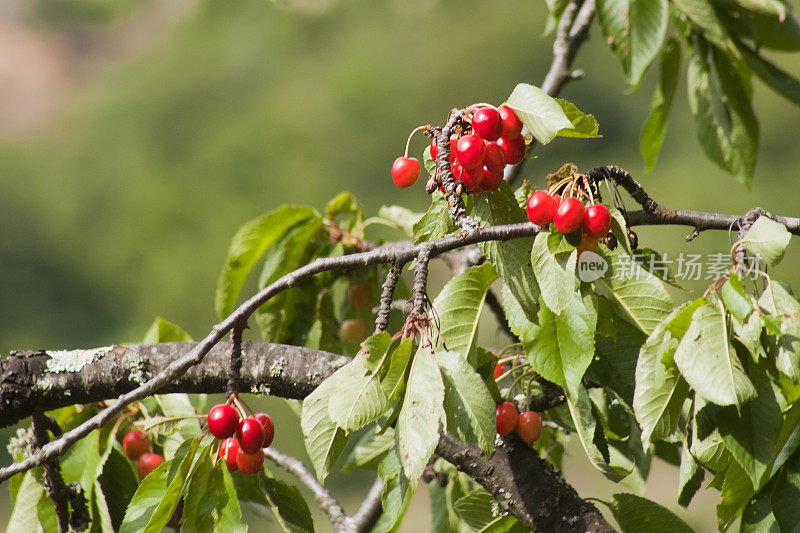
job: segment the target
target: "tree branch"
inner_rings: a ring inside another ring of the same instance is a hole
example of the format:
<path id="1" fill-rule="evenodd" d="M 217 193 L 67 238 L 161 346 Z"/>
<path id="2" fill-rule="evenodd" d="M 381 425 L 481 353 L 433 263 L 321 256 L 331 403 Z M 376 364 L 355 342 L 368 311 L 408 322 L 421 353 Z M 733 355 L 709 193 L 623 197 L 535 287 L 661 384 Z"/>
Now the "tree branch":
<path id="1" fill-rule="evenodd" d="M 382 506 L 382 494 L 385 487 L 383 481 L 378 477 L 373 484 L 356 512 L 349 519 L 352 530 L 359 533 L 366 533 L 372 530 L 379 519 L 383 511 Z"/>

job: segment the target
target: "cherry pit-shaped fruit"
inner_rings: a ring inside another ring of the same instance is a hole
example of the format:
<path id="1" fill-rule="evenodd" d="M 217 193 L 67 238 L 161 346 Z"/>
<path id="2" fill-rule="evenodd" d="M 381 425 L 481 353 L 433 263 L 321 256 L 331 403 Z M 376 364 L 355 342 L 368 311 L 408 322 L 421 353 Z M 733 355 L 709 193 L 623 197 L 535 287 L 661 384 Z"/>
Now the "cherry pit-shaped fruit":
<path id="1" fill-rule="evenodd" d="M 164 458 L 162 455 L 154 453 L 143 453 L 137 461 L 137 473 L 140 479 L 144 479 L 149 474 L 159 466 L 164 463 Z"/>
<path id="2" fill-rule="evenodd" d="M 498 435 L 505 436 L 512 432 L 516 426 L 518 417 L 518 412 L 516 406 L 510 402 L 503 402 L 496 405 L 496 428 Z"/>
<path id="3" fill-rule="evenodd" d="M 207 419 L 209 430 L 214 437 L 220 440 L 233 436 L 237 431 L 239 423 L 239 418 L 238 414 L 232 405 L 228 404 L 218 404 L 211 408 L 208 414 Z"/>
<path id="4" fill-rule="evenodd" d="M 493 108 L 482 108 L 474 112 L 472 119 L 472 126 L 475 133 L 483 139 L 489 141 L 494 141 L 498 139 L 503 132 L 503 124 L 499 112 Z"/>
<path id="5" fill-rule="evenodd" d="M 611 225 L 611 217 L 608 209 L 604 204 L 595 203 L 586 208 L 582 225 L 585 233 L 590 237 L 597 239 L 605 237 L 609 232 Z"/>
<path id="6" fill-rule="evenodd" d="M 240 448 L 238 440 L 236 438 L 230 437 L 221 442 L 219 449 L 218 456 L 224 460 L 229 471 L 234 471 L 238 470 L 236 459 Z"/>
<path id="7" fill-rule="evenodd" d="M 417 180 L 420 174 L 421 169 L 419 161 L 415 158 L 401 156 L 396 159 L 392 165 L 391 174 L 395 185 L 401 188 L 407 188 L 413 185 Z"/>
<path id="8" fill-rule="evenodd" d="M 563 199 L 557 208 L 553 217 L 553 221 L 557 230 L 564 234 L 570 233 L 578 229 L 583 222 L 585 209 L 581 201 L 573 197 L 569 197 Z"/>
<path id="9" fill-rule="evenodd" d="M 259 450 L 252 454 L 246 454 L 240 448 L 236 457 L 236 463 L 239 470 L 243 473 L 249 475 L 257 473 L 263 467 L 264 459 L 263 451 Z"/>
<path id="10" fill-rule="evenodd" d="M 262 448 L 265 440 L 265 433 L 264 428 L 261 423 L 255 417 L 248 417 L 240 422 L 237 432 L 237 439 L 241 448 L 244 453 L 250 454 L 254 453 Z"/>
<path id="11" fill-rule="evenodd" d="M 515 165 L 521 162 L 525 156 L 525 142 L 523 136 L 518 136 L 512 139 L 508 139 L 502 136 L 496 143 L 502 150 L 504 154 L 506 163 L 510 165 Z"/>
<path id="12" fill-rule="evenodd" d="M 128 432 L 123 439 L 123 449 L 125 454 L 130 460 L 135 461 L 143 454 L 151 451 L 151 443 L 144 433 L 141 430 L 135 429 Z"/>
<path id="13" fill-rule="evenodd" d="M 476 135 L 465 135 L 458 139 L 456 146 L 456 158 L 464 169 L 473 169 L 482 167 L 485 155 L 485 144 L 483 140 Z"/>
<path id="14" fill-rule="evenodd" d="M 529 197 L 526 208 L 526 213 L 529 221 L 537 225 L 542 226 L 549 224 L 552 220 L 558 205 L 553 197 L 544 190 L 537 190 Z"/>
<path id="15" fill-rule="evenodd" d="M 519 118 L 511 108 L 506 105 L 503 105 L 498 108 L 502 123 L 502 137 L 509 140 L 518 137 L 520 137 L 523 125 Z"/>
<path id="16" fill-rule="evenodd" d="M 539 413 L 532 411 L 528 411 L 519 414 L 516 427 L 516 432 L 524 442 L 530 445 L 531 444 L 538 440 L 542 432 L 543 424 Z"/>

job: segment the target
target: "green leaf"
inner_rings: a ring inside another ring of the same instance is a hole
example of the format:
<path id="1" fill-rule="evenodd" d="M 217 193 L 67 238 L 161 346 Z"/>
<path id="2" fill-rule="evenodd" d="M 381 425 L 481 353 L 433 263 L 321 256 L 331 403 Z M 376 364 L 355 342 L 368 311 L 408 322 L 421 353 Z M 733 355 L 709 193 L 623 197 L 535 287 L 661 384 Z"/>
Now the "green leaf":
<path id="1" fill-rule="evenodd" d="M 767 288 L 759 299 L 758 304 L 772 316 L 780 316 L 779 336 L 774 340 L 777 347 L 776 366 L 784 374 L 796 382 L 800 379 L 800 304 L 780 283 L 770 282 Z"/>
<path id="2" fill-rule="evenodd" d="M 314 529 L 313 519 L 309 508 L 300 490 L 296 487 L 266 474 L 261 480 L 267 499 L 275 514 L 276 518 L 282 529 L 288 533 L 312 533 Z"/>
<path id="3" fill-rule="evenodd" d="M 194 339 L 178 325 L 166 320 L 161 317 L 157 317 L 145 335 L 143 344 L 147 344 L 173 342 L 190 342 Z"/>
<path id="4" fill-rule="evenodd" d="M 745 62 L 756 75 L 767 85 L 777 93 L 796 105 L 800 106 L 800 81 L 788 73 L 779 68 L 769 61 L 765 59 L 755 51 L 739 41 L 735 41 L 736 46 Z"/>
<path id="5" fill-rule="evenodd" d="M 445 420 L 444 401 L 444 385 L 438 365 L 429 348 L 421 347 L 415 354 L 412 364 L 402 408 L 397 421 L 396 430 L 397 448 L 405 474 L 414 488 L 439 440 L 439 424 Z"/>
<path id="6" fill-rule="evenodd" d="M 247 525 L 243 523 L 242 518 L 241 510 L 231 475 L 227 468 L 220 468 L 222 473 L 224 493 L 225 497 L 221 504 L 218 517 L 215 523 L 214 531 L 221 531 L 233 533 L 246 533 L 247 529 Z"/>
<path id="7" fill-rule="evenodd" d="M 17 493 L 17 497 L 7 524 L 6 529 L 6 533 L 31 532 L 42 531 L 37 511 L 37 506 L 44 493 L 44 487 L 36 478 L 33 471 L 28 471 L 24 476 L 21 484 Z"/>
<path id="8" fill-rule="evenodd" d="M 381 383 L 381 385 L 389 401 L 393 401 L 399 398 L 402 394 L 405 383 L 405 377 L 413 345 L 412 339 L 408 338 L 402 341 L 392 353 L 390 357 L 390 365 L 388 370 Z"/>
<path id="9" fill-rule="evenodd" d="M 567 396 L 567 404 L 580 441 L 592 464 L 608 478 L 614 481 L 619 481 L 628 475 L 632 469 L 621 466 L 619 454 L 614 448 L 615 455 L 611 457 L 605 438 L 601 422 L 596 409 L 585 387 L 580 385 L 574 400 Z"/>
<path id="10" fill-rule="evenodd" d="M 749 500 L 742 514 L 740 525 L 739 533 L 778 533 L 780 530 L 776 519 L 772 511 L 771 502 L 771 496 L 774 483 L 771 482 L 758 492 L 755 497 Z"/>
<path id="11" fill-rule="evenodd" d="M 687 328 L 692 314 L 700 303 L 694 302 L 690 304 L 684 304 L 671 313 L 663 322 L 656 327 L 640 350 L 636 368 L 636 382 L 633 405 L 637 420 L 642 429 L 641 439 L 646 449 L 652 441 L 666 438 L 674 434 L 677 428 L 683 402 L 688 393 L 688 386 L 671 361 L 680 340 Z"/>
<path id="12" fill-rule="evenodd" d="M 433 303 L 434 308 L 439 318 L 439 329 L 447 350 L 461 354 L 464 359 L 470 357 L 477 333 L 478 324 L 486 294 L 493 282 L 497 279 L 498 275 L 489 263 L 481 265 L 469 267 L 445 285 Z"/>
<path id="13" fill-rule="evenodd" d="M 630 14 L 631 0 L 597 0 L 596 5 L 598 20 L 604 36 L 612 52 L 616 55 L 622 66 L 626 78 L 631 82 L 631 65 Z"/>
<path id="14" fill-rule="evenodd" d="M 583 138 L 598 138 L 603 136 L 599 134 L 599 126 L 594 116 L 590 114 L 585 114 L 572 103 L 566 100 L 559 98 L 555 98 L 564 113 L 571 122 L 573 127 L 560 130 L 557 135 L 564 137 Z"/>
<path id="15" fill-rule="evenodd" d="M 595 344 L 596 351 L 595 356 L 586 374 L 585 378 L 602 385 L 612 390 L 623 399 L 626 405 L 633 405 L 633 401 L 636 381 L 635 372 L 640 350 L 647 337 L 639 330 L 624 320 L 620 320 L 615 323 L 616 329 L 613 337 L 608 337 L 601 335 L 596 335 Z M 612 307 L 604 300 L 599 298 L 598 302 L 600 309 Z"/>
<path id="16" fill-rule="evenodd" d="M 335 381 L 337 392 L 329 398 L 329 417 L 339 427 L 349 432 L 362 428 L 379 417 L 387 408 L 388 400 L 381 386 L 378 373 L 369 373 L 364 365 L 364 356 L 359 356 L 340 369 L 328 379 Z"/>
<path id="17" fill-rule="evenodd" d="M 638 533 L 692 533 L 693 529 L 671 511 L 657 503 L 637 495 L 626 493 L 616 493 L 607 505 L 612 512 L 623 533 L 633 532 Z"/>
<path id="18" fill-rule="evenodd" d="M 752 109 L 749 92 L 731 56 L 710 44 L 701 37 L 693 39 L 693 45 L 689 61 L 687 80 L 690 107 L 694 118 L 697 137 L 709 158 L 725 170 L 731 173 L 745 185 L 749 185 L 754 169 L 758 144 L 758 123 Z"/>
<path id="19" fill-rule="evenodd" d="M 554 314 L 559 315 L 570 306 L 575 294 L 577 278 L 575 272 L 577 260 L 577 252 L 553 254 L 548 247 L 548 240 L 551 235 L 549 231 L 541 231 L 536 235 L 532 249 L 531 260 L 534 273 L 541 291 L 541 296 L 545 304 Z"/>
<path id="20" fill-rule="evenodd" d="M 482 531 L 491 523 L 497 519 L 492 510 L 495 500 L 487 491 L 481 488 L 470 492 L 455 502 L 454 509 L 461 520 L 474 531 Z"/>
<path id="21" fill-rule="evenodd" d="M 364 219 L 362 209 L 353 195 L 348 192 L 342 192 L 327 203 L 325 210 L 325 219 L 334 222 L 343 227 L 349 232 L 354 234 L 358 237 L 363 238 L 363 232 L 358 229 Z"/>
<path id="22" fill-rule="evenodd" d="M 172 460 L 167 461 L 151 472 L 140 484 L 129 505 L 119 533 L 138 532 L 160 532 L 166 525 L 173 514 L 199 445 L 199 440 L 187 441 L 178 450 Z"/>
<path id="23" fill-rule="evenodd" d="M 371 469 L 375 468 L 382 458 L 393 446 L 395 442 L 394 429 L 389 427 L 382 433 L 376 433 L 374 427 L 367 430 L 357 444 L 347 461 L 342 468 L 343 472 L 347 472 L 357 468 L 366 468 Z"/>
<path id="24" fill-rule="evenodd" d="M 650 101 L 650 113 L 642 128 L 640 143 L 640 150 L 643 156 L 647 170 L 652 169 L 655 165 L 664 137 L 677 85 L 681 61 L 681 50 L 676 38 L 671 38 L 664 44 L 659 71 L 659 80 Z"/>
<path id="25" fill-rule="evenodd" d="M 691 453 L 690 445 L 685 439 L 681 451 L 681 459 L 679 473 L 679 488 L 677 501 L 682 507 L 687 507 L 701 486 L 705 476 L 705 471 Z"/>
<path id="26" fill-rule="evenodd" d="M 388 332 L 384 331 L 379 333 L 371 335 L 361 343 L 361 346 L 367 350 L 366 357 L 361 359 L 364 368 L 370 372 L 378 371 L 383 364 L 392 344 L 391 336 Z"/>
<path id="27" fill-rule="evenodd" d="M 538 310 L 539 289 L 530 264 L 531 251 L 534 240 L 532 237 L 515 239 L 505 242 L 494 241 L 478 243 L 478 247 L 504 281 L 518 302 L 530 322 L 535 322 Z M 472 214 L 487 225 L 499 225 L 528 221 L 523 211 L 517 203 L 510 187 L 504 181 L 497 190 L 487 194 L 486 199 L 478 199 Z"/>
<path id="28" fill-rule="evenodd" d="M 787 12 L 785 17 L 754 12 L 747 13 L 754 26 L 757 36 L 758 46 L 785 51 L 795 51 L 800 50 L 800 22 L 793 13 Z"/>
<path id="29" fill-rule="evenodd" d="M 666 289 L 663 281 L 641 267 L 637 262 L 619 246 L 613 252 L 604 247 L 600 249 L 600 254 L 609 264 L 609 269 L 604 277 L 599 278 L 595 283 L 599 293 L 607 298 L 617 306 L 623 316 L 645 333 L 649 335 L 660 322 L 673 310 L 674 306 Z"/>
<path id="30" fill-rule="evenodd" d="M 754 310 L 753 305 L 747 297 L 743 286 L 737 274 L 732 273 L 727 281 L 722 286 L 718 292 L 726 308 L 738 322 L 744 322 L 749 314 Z"/>
<path id="31" fill-rule="evenodd" d="M 687 17 L 693 24 L 702 30 L 706 38 L 718 44 L 724 44 L 726 37 L 726 33 L 720 21 L 712 4 L 707 0 L 672 0 L 675 7 Z"/>
<path id="32" fill-rule="evenodd" d="M 548 95 L 539 88 L 532 85 L 521 83 L 516 86 L 507 100 L 506 105 L 514 110 L 520 119 L 530 131 L 537 141 L 544 145 L 548 144 L 563 129 L 571 129 L 573 125 L 556 100 Z"/>
<path id="33" fill-rule="evenodd" d="M 728 337 L 725 316 L 717 305 L 707 303 L 702 305 L 693 313 L 692 322 L 675 351 L 674 360 L 688 384 L 706 399 L 719 405 L 740 405 L 755 396 L 756 390 L 744 371 L 741 363 L 737 357 Z"/>
<path id="34" fill-rule="evenodd" d="M 115 531 L 120 528 L 127 508 L 137 489 L 139 480 L 133 469 L 132 464 L 116 446 L 110 450 L 102 468 L 102 472 L 98 478 L 99 485 L 105 497 L 106 504 L 111 521 Z"/>
<path id="35" fill-rule="evenodd" d="M 761 216 L 755 222 L 744 236 L 742 242 L 746 250 L 771 265 L 777 264 L 782 258 L 792 236 L 784 225 L 774 221 L 765 216 Z"/>
<path id="36" fill-rule="evenodd" d="M 226 500 L 222 470 L 224 464 L 216 469 L 209 449 L 205 449 L 201 453 L 195 466 L 190 480 L 187 484 L 184 499 L 184 509 L 188 510 L 183 515 L 180 529 L 186 533 L 195 532 L 212 531 L 214 527 L 215 517 L 219 512 L 221 502 Z"/>
<path id="37" fill-rule="evenodd" d="M 315 468 L 319 480 L 324 481 L 333 465 L 341 454 L 346 443 L 346 438 L 343 430 L 332 421 L 329 415 L 329 404 L 331 397 L 338 393 L 337 386 L 338 379 L 332 379 L 336 374 L 327 379 L 308 396 L 303 402 L 301 418 L 301 426 L 307 452 Z"/>
<path id="38" fill-rule="evenodd" d="M 629 80 L 634 87 L 639 83 L 646 69 L 654 59 L 664 43 L 669 16 L 669 8 L 667 0 L 631 0 L 629 18 L 630 16 L 631 63 Z"/>
<path id="39" fill-rule="evenodd" d="M 226 260 L 219 277 L 215 299 L 215 308 L 218 318 L 224 318 L 232 311 L 245 279 L 255 264 L 268 247 L 272 244 L 294 225 L 301 221 L 318 216 L 312 208 L 299 206 L 283 206 L 244 224 L 238 231 L 231 242 Z"/>
<path id="40" fill-rule="evenodd" d="M 742 514 L 746 505 L 755 493 L 755 491 L 748 476 L 735 460 L 724 473 L 724 480 L 721 489 L 721 501 L 717 506 L 717 512 L 718 526 L 720 531 L 727 529 L 736 518 Z"/>
<path id="41" fill-rule="evenodd" d="M 396 453 L 392 452 L 386 455 L 379 465 L 378 472 L 381 479 L 385 483 L 385 488 L 381 496 L 382 507 L 384 511 L 371 533 L 395 532 L 398 528 L 408 507 L 414 491 L 408 481 L 402 474 L 402 467 Z"/>
<path id="42" fill-rule="evenodd" d="M 448 351 L 435 354 L 443 379 L 445 390 L 444 401 L 448 430 L 467 443 L 477 443 L 488 457 L 494 449 L 494 443 L 496 432 L 496 421 L 495 404 L 480 376 L 459 353 Z"/>
<path id="43" fill-rule="evenodd" d="M 760 488 L 762 476 L 767 470 L 773 458 L 782 423 L 781 409 L 770 379 L 765 370 L 751 364 L 748 374 L 756 389 L 757 395 L 738 408 L 731 406 L 718 410 L 718 429 L 726 447 L 747 474 L 756 489 Z"/>
<path id="44" fill-rule="evenodd" d="M 165 417 L 192 417 L 176 421 L 176 427 L 177 431 L 174 435 L 169 436 L 164 444 L 164 455 L 166 459 L 171 459 L 180 445 L 184 442 L 201 436 L 201 429 L 197 419 L 195 417 L 196 411 L 187 394 L 178 393 L 174 394 L 155 395 Z"/>
<path id="45" fill-rule="evenodd" d="M 567 395 L 573 398 L 577 396 L 582 377 L 592 360 L 594 352 L 594 336 L 596 321 L 596 311 L 588 309 L 583 299 L 575 292 L 569 305 L 563 313 L 556 315 L 545 305 L 541 306 L 539 314 L 539 328 L 535 337 L 529 345 L 525 345 L 529 362 L 535 371 L 545 378 L 565 388 Z"/>
<path id="46" fill-rule="evenodd" d="M 785 463 L 784 467 L 773 488 L 771 500 L 771 504 L 774 515 L 782 531 L 797 531 L 800 526 L 800 508 L 797 504 L 800 496 L 800 452 L 795 452 L 791 459 Z"/>
<path id="47" fill-rule="evenodd" d="M 414 212 L 404 207 L 396 205 L 390 206 L 380 206 L 378 213 L 379 217 L 386 223 L 391 226 L 400 229 L 405 232 L 408 237 L 414 237 L 414 226 L 423 218 L 423 213 Z"/>
<path id="48" fill-rule="evenodd" d="M 448 203 L 440 191 L 435 191 L 432 195 L 432 202 L 428 210 L 413 226 L 413 233 L 416 243 L 438 239 L 453 233 L 457 229 L 448 211 Z"/>

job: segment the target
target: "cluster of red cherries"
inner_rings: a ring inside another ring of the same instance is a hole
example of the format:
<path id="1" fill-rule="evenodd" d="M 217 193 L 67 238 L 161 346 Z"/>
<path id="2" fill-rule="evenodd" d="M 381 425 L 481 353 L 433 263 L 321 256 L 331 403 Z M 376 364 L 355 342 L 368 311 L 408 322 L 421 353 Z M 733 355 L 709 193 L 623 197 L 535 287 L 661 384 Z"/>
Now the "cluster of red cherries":
<path id="1" fill-rule="evenodd" d="M 516 406 L 512 402 L 505 401 L 496 405 L 496 430 L 498 435 L 505 436 L 515 431 L 520 438 L 526 443 L 530 445 L 537 441 L 541 436 L 543 425 L 540 414 L 534 411 L 527 411 L 519 413 Z M 505 368 L 503 364 L 496 364 L 494 374 L 495 379 L 501 379 L 505 373 Z"/>
<path id="2" fill-rule="evenodd" d="M 218 457 L 224 460 L 229 470 L 234 471 L 238 470 L 247 475 L 259 472 L 262 468 L 264 461 L 263 448 L 267 447 L 272 443 L 274 436 L 274 425 L 270 417 L 264 413 L 258 413 L 248 416 L 242 416 L 233 405 L 227 403 L 215 405 L 208 413 L 207 420 L 210 433 L 217 439 L 221 441 Z"/>
<path id="3" fill-rule="evenodd" d="M 524 159 L 526 146 L 522 131 L 523 124 L 511 108 L 505 105 L 496 108 L 487 104 L 477 104 L 467 109 L 466 121 L 469 125 L 461 135 L 451 137 L 449 159 L 454 178 L 462 183 L 467 193 L 474 194 L 482 191 L 492 191 L 498 188 L 503 179 L 503 172 L 506 166 L 518 164 Z M 391 172 L 394 183 L 401 188 L 410 187 L 416 182 L 420 174 L 420 163 L 416 158 L 408 157 L 408 144 L 405 156 L 399 157 L 394 161 Z M 430 156 L 435 160 L 438 152 L 436 139 L 431 139 Z M 475 107 L 474 113 L 468 113 Z"/>
<path id="4" fill-rule="evenodd" d="M 123 449 L 126 456 L 132 461 L 136 462 L 137 473 L 140 479 L 144 479 L 145 477 L 159 466 L 164 463 L 164 457 L 160 454 L 152 453 L 151 443 L 146 434 L 142 430 L 135 429 L 128 432 L 123 439 Z"/>
<path id="5" fill-rule="evenodd" d="M 593 203 L 586 208 L 580 199 L 571 196 L 562 199 L 559 194 L 552 194 L 544 190 L 537 190 L 528 199 L 526 211 L 528 219 L 533 223 L 540 226 L 546 226 L 552 221 L 556 229 L 563 234 L 571 233 L 582 227 L 584 236 L 594 239 L 601 239 L 607 235 L 611 226 L 611 217 L 608 208 L 601 203 Z"/>

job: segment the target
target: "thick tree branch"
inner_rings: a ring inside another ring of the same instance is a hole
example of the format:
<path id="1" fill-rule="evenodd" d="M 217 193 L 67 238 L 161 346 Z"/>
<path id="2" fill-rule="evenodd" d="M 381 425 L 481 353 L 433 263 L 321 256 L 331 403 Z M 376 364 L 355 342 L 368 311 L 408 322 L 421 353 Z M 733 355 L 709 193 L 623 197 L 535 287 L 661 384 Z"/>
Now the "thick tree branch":
<path id="1" fill-rule="evenodd" d="M 14 383 L 4 380 L 0 386 L 0 397 L 6 406 L 27 399 L 49 409 L 80 403 L 91 403 L 113 398 L 134 389 L 139 383 L 130 376 L 156 371 L 179 354 L 195 349 L 200 343 L 164 343 L 149 345 L 138 345 L 116 348 L 78 368 L 56 372 L 46 370 L 50 357 L 46 353 L 17 354 L 0 361 L 3 377 L 11 367 L 18 371 Z M 442 458 L 460 467 L 499 498 L 503 507 L 527 525 L 534 524 L 542 531 L 561 531 L 547 528 L 562 516 L 569 518 L 580 512 L 589 513 L 577 517 L 577 524 L 599 524 L 594 507 L 582 500 L 568 484 L 529 448 L 513 441 L 499 448 L 489 460 L 483 459 L 481 451 L 444 435 L 436 451 Z M 243 389 L 291 398 L 303 398 L 350 359 L 343 356 L 291 346 L 247 341 L 243 343 L 244 356 L 240 379 Z M 228 341 L 213 348 L 206 359 L 160 392 L 224 393 L 227 385 L 227 351 L 231 346 Z M 369 522 L 379 514 L 380 494 L 376 483 L 361 508 L 344 524 L 354 531 L 367 531 Z M 550 518 L 543 516 L 545 509 L 554 509 L 556 504 L 566 506 Z M 25 397 L 18 386 L 25 383 L 33 392 Z M 268 447 L 268 456 L 272 461 L 279 457 Z M 20 406 L 16 407 L 17 416 L 24 416 Z M 591 531 L 607 531 L 598 527 Z"/>

